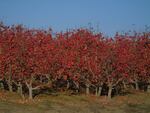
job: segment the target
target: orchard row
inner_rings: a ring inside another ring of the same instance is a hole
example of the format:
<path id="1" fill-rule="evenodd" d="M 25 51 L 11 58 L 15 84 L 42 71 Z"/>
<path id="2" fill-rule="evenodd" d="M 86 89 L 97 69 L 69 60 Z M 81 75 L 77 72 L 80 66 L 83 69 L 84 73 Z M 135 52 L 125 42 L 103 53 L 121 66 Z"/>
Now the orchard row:
<path id="1" fill-rule="evenodd" d="M 149 91 L 150 77 L 150 33 L 136 33 L 133 35 L 121 35 L 117 34 L 112 38 L 105 37 L 101 34 L 96 34 L 86 29 L 78 29 L 63 33 L 57 33 L 55 37 L 52 37 L 51 31 L 47 31 L 34 29 L 28 29 L 21 26 L 6 26 L 2 24 L 0 26 L 0 76 L 1 88 L 9 90 L 10 92 L 14 91 L 18 91 L 21 95 L 28 94 L 30 99 L 32 99 L 33 95 L 36 90 L 57 90 L 55 91 L 71 90 L 77 93 L 85 93 L 87 94 L 94 93 L 98 96 L 105 92 L 110 99 L 113 91 L 120 93 L 122 91 L 133 86 L 137 90 L 142 90 L 146 88 L 146 91 Z"/>

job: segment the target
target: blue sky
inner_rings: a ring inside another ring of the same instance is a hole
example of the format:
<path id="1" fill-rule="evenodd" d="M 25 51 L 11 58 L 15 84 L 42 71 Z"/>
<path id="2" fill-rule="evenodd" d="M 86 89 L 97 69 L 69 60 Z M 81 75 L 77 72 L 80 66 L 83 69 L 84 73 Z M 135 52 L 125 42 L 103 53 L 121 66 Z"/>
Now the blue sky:
<path id="1" fill-rule="evenodd" d="M 121 32 L 135 29 L 135 30 L 139 31 L 143 31 L 145 29 L 145 25 L 150 25 L 150 0 L 0 0 L 0 21 L 2 21 L 6 24 L 8 25 L 17 24 L 22 24 L 26 26 L 26 27 L 35 28 L 41 28 L 45 29 L 51 26 L 53 30 L 56 31 L 66 30 L 67 28 L 71 28 L 88 27 L 90 22 L 95 29 L 99 28 L 99 31 L 103 32 L 108 35 L 111 35 L 118 31 Z"/>

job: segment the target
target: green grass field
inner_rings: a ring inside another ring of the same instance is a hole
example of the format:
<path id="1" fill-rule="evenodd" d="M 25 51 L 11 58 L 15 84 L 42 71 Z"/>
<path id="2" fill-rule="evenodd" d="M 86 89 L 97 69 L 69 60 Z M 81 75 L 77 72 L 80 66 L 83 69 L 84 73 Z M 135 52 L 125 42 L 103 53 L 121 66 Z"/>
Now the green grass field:
<path id="1" fill-rule="evenodd" d="M 30 101 L 25 99 L 23 100 L 20 96 L 15 93 L 9 93 L 5 91 L 0 91 L 0 113 L 150 113 L 150 94 L 142 92 L 137 92 L 133 93 L 123 96 L 117 96 L 109 100 L 104 96 L 100 97 L 80 95 L 72 95 L 70 96 L 64 93 L 59 94 L 54 96 L 50 95 L 40 95 L 35 97 L 33 101 Z"/>

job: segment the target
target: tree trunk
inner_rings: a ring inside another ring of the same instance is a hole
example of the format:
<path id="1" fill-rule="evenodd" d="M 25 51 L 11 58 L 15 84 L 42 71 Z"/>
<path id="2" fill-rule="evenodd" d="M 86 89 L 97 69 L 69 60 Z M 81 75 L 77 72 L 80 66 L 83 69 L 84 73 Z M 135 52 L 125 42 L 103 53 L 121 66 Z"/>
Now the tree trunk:
<path id="1" fill-rule="evenodd" d="M 12 85 L 12 66 L 10 64 L 9 71 L 8 83 L 9 91 L 12 92 L 13 92 Z"/>
<path id="2" fill-rule="evenodd" d="M 79 91 L 79 85 L 80 84 L 76 83 L 76 93 L 80 92 Z"/>
<path id="3" fill-rule="evenodd" d="M 29 99 L 32 100 L 33 98 L 33 91 L 32 86 L 30 86 L 28 87 L 29 91 Z"/>
<path id="4" fill-rule="evenodd" d="M 7 80 L 9 91 L 12 92 L 13 92 L 12 85 L 12 67 L 13 66 L 9 65 L 9 69 L 8 82 Z"/>
<path id="5" fill-rule="evenodd" d="M 23 94 L 22 85 L 19 81 L 17 92 L 23 97 Z"/>
<path id="6" fill-rule="evenodd" d="M 8 82 L 8 87 L 10 92 L 13 92 L 12 86 L 12 82 Z"/>
<path id="7" fill-rule="evenodd" d="M 101 85 L 98 89 L 98 91 L 97 96 L 101 96 L 102 88 L 102 87 Z"/>
<path id="8" fill-rule="evenodd" d="M 126 91 L 127 90 L 127 86 L 124 80 L 123 83 L 123 87 Z"/>
<path id="9" fill-rule="evenodd" d="M 147 92 L 149 92 L 150 94 L 150 84 L 148 84 L 147 88 Z"/>
<path id="10" fill-rule="evenodd" d="M 67 81 L 67 89 L 71 88 L 70 87 L 70 84 L 68 80 Z"/>
<path id="11" fill-rule="evenodd" d="M 108 99 L 111 99 L 112 98 L 111 94 L 112 96 L 112 85 L 109 85 L 108 95 Z"/>
<path id="12" fill-rule="evenodd" d="M 1 81 L 0 84 L 0 89 L 4 89 L 4 85 Z"/>
<path id="13" fill-rule="evenodd" d="M 44 82 L 43 81 L 43 79 L 41 75 L 40 77 L 40 83 Z"/>
<path id="14" fill-rule="evenodd" d="M 96 86 L 95 91 L 95 96 L 98 96 L 98 88 Z"/>
<path id="15" fill-rule="evenodd" d="M 90 93 L 89 88 L 90 86 L 87 82 L 86 87 L 86 95 L 89 95 Z"/>
<path id="16" fill-rule="evenodd" d="M 134 84 L 130 84 L 130 88 L 133 89 L 135 89 Z"/>
<path id="17" fill-rule="evenodd" d="M 33 91 L 32 84 L 32 80 L 33 76 L 30 81 L 30 83 L 27 83 L 26 81 L 27 89 L 28 87 L 29 99 L 32 100 L 33 98 Z"/>
<path id="18" fill-rule="evenodd" d="M 138 90 L 139 90 L 139 87 L 138 82 L 135 82 L 135 89 Z"/>

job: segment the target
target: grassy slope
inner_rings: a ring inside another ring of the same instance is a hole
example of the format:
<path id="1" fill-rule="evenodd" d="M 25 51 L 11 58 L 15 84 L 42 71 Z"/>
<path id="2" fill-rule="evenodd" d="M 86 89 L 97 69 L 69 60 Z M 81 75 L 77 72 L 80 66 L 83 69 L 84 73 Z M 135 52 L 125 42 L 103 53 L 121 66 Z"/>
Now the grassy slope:
<path id="1" fill-rule="evenodd" d="M 150 113 L 150 94 L 146 93 L 139 92 L 134 94 L 130 94 L 125 96 L 121 96 L 115 97 L 110 101 L 105 97 L 99 97 L 99 98 L 92 96 L 88 96 L 88 97 L 83 95 L 69 96 L 65 94 L 63 94 L 56 96 L 45 95 L 41 95 L 35 98 L 34 101 L 23 100 L 15 93 L 9 94 L 11 93 L 0 91 L 0 113 Z"/>

